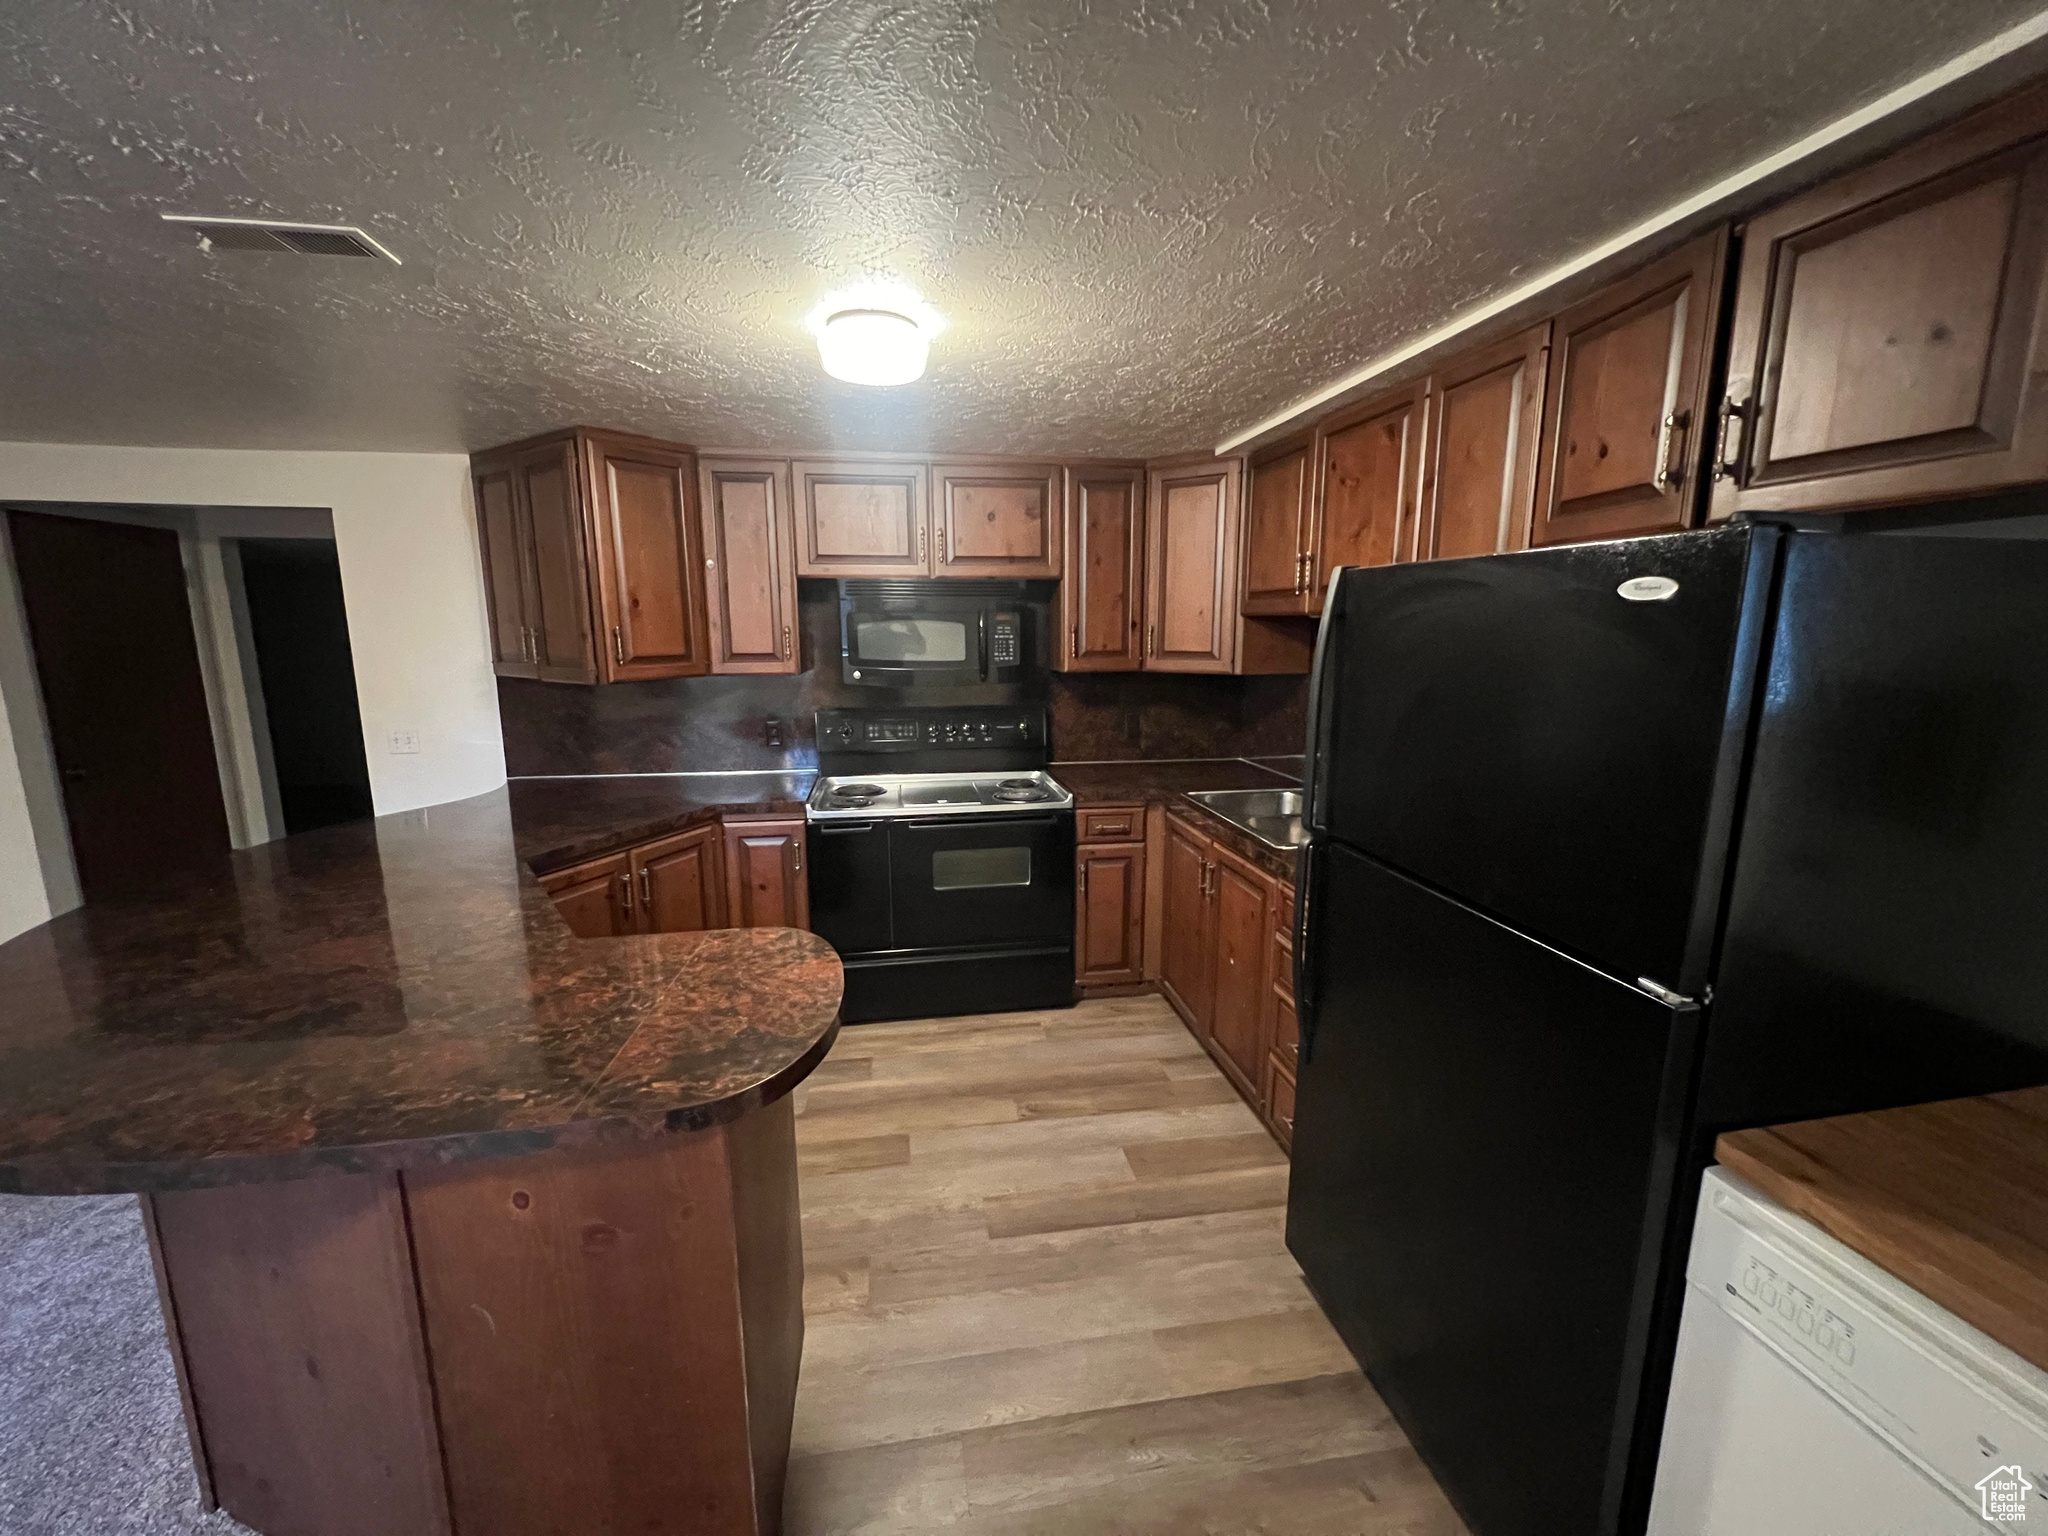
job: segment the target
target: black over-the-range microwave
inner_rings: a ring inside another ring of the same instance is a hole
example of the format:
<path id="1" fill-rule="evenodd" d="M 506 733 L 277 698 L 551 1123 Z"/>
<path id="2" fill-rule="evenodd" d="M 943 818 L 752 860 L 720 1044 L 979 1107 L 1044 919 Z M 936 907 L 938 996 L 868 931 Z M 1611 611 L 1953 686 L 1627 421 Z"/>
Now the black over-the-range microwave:
<path id="1" fill-rule="evenodd" d="M 843 680 L 852 685 L 895 688 L 955 687 L 1018 681 L 1035 669 L 1044 605 L 1022 582 L 939 578 L 920 580 L 842 580 L 840 586 Z"/>

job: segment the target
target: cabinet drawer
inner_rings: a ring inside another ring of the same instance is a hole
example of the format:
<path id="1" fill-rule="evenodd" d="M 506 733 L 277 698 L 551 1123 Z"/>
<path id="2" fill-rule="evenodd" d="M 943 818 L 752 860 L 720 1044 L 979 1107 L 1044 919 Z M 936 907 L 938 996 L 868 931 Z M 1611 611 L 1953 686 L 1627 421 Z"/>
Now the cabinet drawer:
<path id="1" fill-rule="evenodd" d="M 1277 984 L 1274 988 L 1275 1000 L 1271 1049 L 1273 1058 L 1291 1072 L 1296 1069 L 1299 1053 L 1299 1030 L 1296 1004 L 1289 990 Z"/>
<path id="2" fill-rule="evenodd" d="M 1077 839 L 1081 842 L 1120 842 L 1143 839 L 1144 835 L 1144 809 L 1142 805 L 1100 807 L 1081 810 L 1077 816 Z"/>
<path id="3" fill-rule="evenodd" d="M 1290 882 L 1283 882 L 1278 885 L 1279 895 L 1277 909 L 1276 926 L 1284 942 L 1291 943 L 1295 926 L 1296 900 L 1295 886 Z"/>
<path id="4" fill-rule="evenodd" d="M 1291 1139 L 1295 1113 L 1295 1081 L 1291 1071 L 1283 1065 L 1277 1054 L 1268 1059 L 1266 1103 L 1268 1116 L 1275 1135 L 1283 1147 L 1291 1151 Z"/>

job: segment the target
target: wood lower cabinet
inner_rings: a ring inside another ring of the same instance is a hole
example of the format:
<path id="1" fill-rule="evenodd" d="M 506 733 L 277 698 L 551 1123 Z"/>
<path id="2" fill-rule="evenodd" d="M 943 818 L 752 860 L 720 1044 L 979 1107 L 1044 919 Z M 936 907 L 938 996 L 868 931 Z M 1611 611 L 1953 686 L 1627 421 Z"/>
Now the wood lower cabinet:
<path id="1" fill-rule="evenodd" d="M 1212 1009 L 1210 1036 L 1214 1055 L 1245 1096 L 1257 1103 L 1267 1053 L 1263 1026 L 1267 1018 L 1268 960 L 1272 927 L 1273 881 L 1224 847 L 1214 846 L 1210 870 L 1210 902 L 1214 910 Z"/>
<path id="2" fill-rule="evenodd" d="M 1838 511 L 1861 506 L 1956 496 L 2048 477 L 2048 381 L 2034 355 L 2048 312 L 2048 86 L 2035 86 L 1882 160 L 1755 216 L 1745 224 L 1715 470 L 1712 514 Z"/>
<path id="3" fill-rule="evenodd" d="M 778 926 L 808 929 L 808 890 L 803 865 L 806 826 L 802 817 L 767 820 L 728 820 L 724 825 L 724 863 L 727 892 L 727 917 L 732 927 Z"/>
<path id="4" fill-rule="evenodd" d="M 1554 321 L 1533 534 L 1536 545 L 1679 531 L 1694 525 L 1699 507 L 1698 474 L 1706 434 L 1710 364 L 1719 321 L 1729 236 L 1725 226 L 1688 244 L 1560 314 Z"/>
<path id="5" fill-rule="evenodd" d="M 1304 435 L 1283 441 L 1252 456 L 1248 462 L 1241 609 L 1246 614 L 1286 615 L 1313 612 L 1313 468 L 1311 439 Z"/>
<path id="6" fill-rule="evenodd" d="M 1063 560 L 1062 532 L 1063 476 L 1059 465 L 971 461 L 934 461 L 930 467 L 933 523 L 932 574 L 943 577 L 1058 578 Z"/>
<path id="7" fill-rule="evenodd" d="M 849 577 L 923 576 L 930 571 L 926 465 L 921 461 L 799 461 L 792 464 L 797 574 L 806 576 Z"/>
<path id="8" fill-rule="evenodd" d="M 1066 525 L 1064 569 L 1061 585 L 1061 641 L 1057 652 L 1060 671 L 1136 670 L 1142 663 L 1145 476 L 1141 467 L 1103 469 L 1071 466 L 1065 472 Z"/>
<path id="9" fill-rule="evenodd" d="M 629 853 L 639 905 L 639 931 L 649 933 L 691 932 L 727 926 L 721 827 L 715 822 L 637 847 Z"/>
<path id="10" fill-rule="evenodd" d="M 1162 990 L 1201 1040 L 1207 1041 L 1212 1025 L 1214 991 L 1213 943 L 1215 911 L 1210 901 L 1210 871 L 1213 859 L 1213 844 L 1181 817 L 1168 815 L 1164 835 L 1163 920 L 1159 979 Z"/>
<path id="11" fill-rule="evenodd" d="M 1423 560 L 1492 554 L 1523 548 L 1529 544 L 1551 327 L 1547 321 L 1501 342 L 1469 352 L 1439 367 L 1431 375 L 1420 511 L 1412 555 Z"/>
<path id="12" fill-rule="evenodd" d="M 622 853 L 579 865 L 542 877 L 541 883 L 572 933 L 581 938 L 617 937 L 636 931 L 638 905 L 629 857 Z"/>
<path id="13" fill-rule="evenodd" d="M 1424 437 L 1429 403 L 1427 379 L 1420 379 L 1384 395 L 1338 412 L 1318 425 L 1315 436 L 1316 496 L 1310 611 L 1321 612 L 1333 571 L 1346 566 L 1381 566 L 1415 556 L 1416 528 L 1423 501 Z"/>
<path id="14" fill-rule="evenodd" d="M 1076 980 L 1084 987 L 1137 985 L 1143 981 L 1147 852 L 1143 840 L 1110 843 L 1081 843 L 1076 854 Z M 1134 822 L 1142 833 L 1142 808 L 1138 808 Z"/>
<path id="15" fill-rule="evenodd" d="M 1295 1114 L 1296 1077 L 1293 1073 L 1282 1068 L 1276 1059 L 1269 1059 L 1264 1094 L 1267 1121 L 1280 1145 L 1291 1153 L 1291 1140 Z"/>
<path id="16" fill-rule="evenodd" d="M 711 641 L 711 671 L 720 674 L 794 674 L 801 671 L 790 470 L 787 461 L 705 457 L 698 467 Z"/>

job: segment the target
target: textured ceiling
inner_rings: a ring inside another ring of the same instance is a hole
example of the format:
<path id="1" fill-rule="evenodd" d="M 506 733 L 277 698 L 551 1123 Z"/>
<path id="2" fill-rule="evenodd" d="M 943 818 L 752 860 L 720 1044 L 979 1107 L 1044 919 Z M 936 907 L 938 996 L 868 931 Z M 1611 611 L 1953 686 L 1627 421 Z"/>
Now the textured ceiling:
<path id="1" fill-rule="evenodd" d="M 949 0 L 638 0 L 260 5 L 198 0 L 7 0 L 0 31 L 0 438 L 274 448 L 464 449 L 580 420 L 708 442 L 1151 454 L 1211 443 L 1351 367 L 2022 18 L 2039 0 L 1300 0 Z M 921 384 L 871 392 L 825 379 L 801 318 L 834 282 L 877 273 L 907 278 L 951 319 Z M 163 210 L 363 224 L 406 264 L 201 251 Z"/>

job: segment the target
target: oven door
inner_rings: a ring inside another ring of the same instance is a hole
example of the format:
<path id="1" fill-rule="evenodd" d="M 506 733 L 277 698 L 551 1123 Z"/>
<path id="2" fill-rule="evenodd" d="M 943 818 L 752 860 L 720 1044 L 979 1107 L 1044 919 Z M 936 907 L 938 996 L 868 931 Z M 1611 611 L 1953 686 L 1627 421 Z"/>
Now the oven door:
<path id="1" fill-rule="evenodd" d="M 971 606 L 935 604 L 912 611 L 847 599 L 842 606 L 843 680 L 853 685 L 889 687 L 968 686 L 986 680 L 987 612 Z"/>
<path id="2" fill-rule="evenodd" d="M 895 945 L 899 950 L 1071 941 L 1074 917 L 1074 826 L 1071 811 L 908 819 L 891 821 L 891 882 Z"/>

